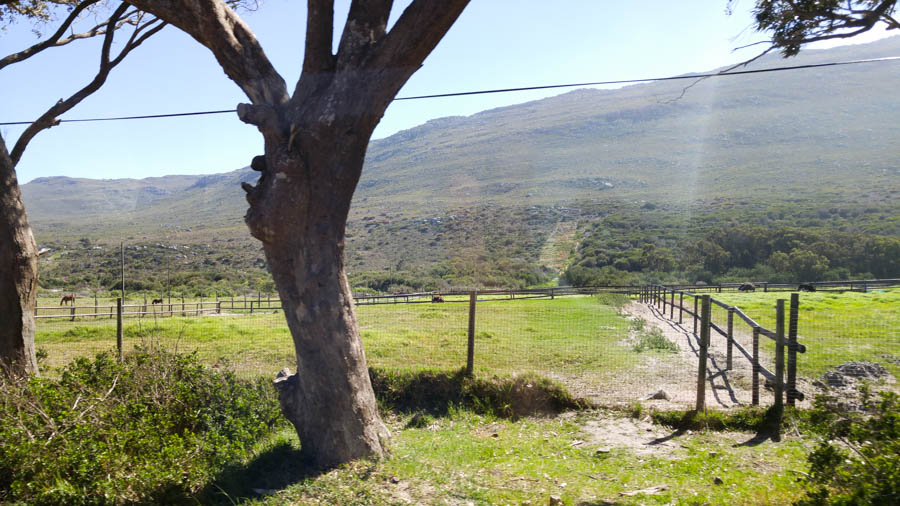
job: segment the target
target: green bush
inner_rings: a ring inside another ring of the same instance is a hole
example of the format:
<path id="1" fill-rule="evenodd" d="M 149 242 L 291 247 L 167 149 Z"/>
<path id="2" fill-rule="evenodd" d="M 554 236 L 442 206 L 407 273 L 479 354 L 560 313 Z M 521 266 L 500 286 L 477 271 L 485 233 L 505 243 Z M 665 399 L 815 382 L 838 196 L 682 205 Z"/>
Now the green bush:
<path id="1" fill-rule="evenodd" d="M 677 344 L 667 339 L 659 329 L 653 329 L 652 331 L 640 334 L 638 341 L 633 347 L 633 351 L 641 353 L 646 350 L 653 350 L 672 353 L 678 352 L 679 348 Z"/>
<path id="2" fill-rule="evenodd" d="M 190 501 L 226 465 L 246 458 L 252 445 L 279 423 L 280 416 L 276 393 L 268 382 L 253 383 L 236 379 L 232 373 L 212 371 L 200 365 L 194 355 L 177 355 L 166 352 L 139 350 L 120 363 L 108 354 L 74 361 L 60 372 L 59 378 L 0 379 L 0 503 L 57 504 L 115 504 L 127 502 L 169 503 Z"/>
<path id="3" fill-rule="evenodd" d="M 872 402 L 867 390 L 862 389 L 863 407 L 869 413 L 848 411 L 830 397 L 818 396 L 808 416 L 808 426 L 822 437 L 817 447 L 807 458 L 810 465 L 809 475 L 805 480 L 808 495 L 797 503 L 804 505 L 822 505 L 827 504 L 846 505 L 855 504 L 892 505 L 900 503 L 900 416 L 897 393 L 884 391 L 877 402 Z"/>

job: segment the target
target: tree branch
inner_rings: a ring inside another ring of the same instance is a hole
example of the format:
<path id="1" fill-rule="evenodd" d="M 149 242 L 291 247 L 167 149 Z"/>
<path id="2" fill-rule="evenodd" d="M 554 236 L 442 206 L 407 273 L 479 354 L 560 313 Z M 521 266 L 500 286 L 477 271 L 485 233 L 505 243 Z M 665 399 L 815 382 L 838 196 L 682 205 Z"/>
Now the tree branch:
<path id="1" fill-rule="evenodd" d="M 338 69 L 354 70 L 360 67 L 366 59 L 372 55 L 370 49 L 380 42 L 385 37 L 387 24 L 393 2 L 392 0 L 353 0 L 350 7 L 346 23 L 345 23 L 338 49 L 337 58 L 337 65 Z"/>
<path id="2" fill-rule="evenodd" d="M 122 3 L 107 20 L 100 60 L 100 68 L 92 81 L 86 86 L 65 100 L 61 100 L 51 107 L 35 121 L 25 129 L 17 141 L 10 154 L 13 165 L 18 163 L 28 144 L 36 134 L 59 124 L 57 117 L 73 108 L 86 98 L 98 90 L 105 82 L 111 70 L 122 61 L 124 57 L 148 38 L 163 28 L 165 24 L 156 18 L 143 25 L 136 26 L 134 32 L 119 54 L 114 60 L 110 60 L 110 54 L 117 24 L 130 6 Z M 146 29 L 146 33 L 137 36 Z"/>
<path id="3" fill-rule="evenodd" d="M 415 0 L 406 9 L 380 45 L 378 56 L 371 66 L 376 68 L 399 69 L 411 69 L 410 74 L 419 68 L 424 60 L 437 45 L 468 4 L 470 0 Z"/>
<path id="4" fill-rule="evenodd" d="M 245 22 L 223 0 L 127 0 L 133 5 L 177 27 L 211 50 L 227 75 L 241 88 L 254 104 L 275 106 L 287 102 L 289 98 L 284 80 L 275 70 L 259 43 Z"/>
<path id="5" fill-rule="evenodd" d="M 848 0 L 844 4 L 826 5 L 822 2 L 797 2 L 790 0 L 770 1 L 758 0 L 754 11 L 758 31 L 773 31 L 771 39 L 773 46 L 780 47 L 785 57 L 795 55 L 799 52 L 802 45 L 823 40 L 852 38 L 871 29 L 880 22 L 885 23 L 888 29 L 898 29 L 900 25 L 892 16 L 896 7 L 897 0 Z"/>
<path id="6" fill-rule="evenodd" d="M 308 0 L 305 51 L 302 73 L 321 73 L 333 71 L 335 58 L 332 53 L 332 47 L 334 16 L 333 0 Z"/>
<path id="7" fill-rule="evenodd" d="M 49 47 L 64 45 L 78 38 L 85 38 L 97 34 L 89 35 L 91 31 L 80 34 L 73 35 L 62 41 L 60 39 L 76 19 L 85 9 L 99 1 L 100 0 L 86 0 L 77 5 L 62 23 L 55 33 L 47 39 L 24 50 L 7 56 L 0 60 L 0 69 L 11 64 L 22 61 L 41 52 Z"/>

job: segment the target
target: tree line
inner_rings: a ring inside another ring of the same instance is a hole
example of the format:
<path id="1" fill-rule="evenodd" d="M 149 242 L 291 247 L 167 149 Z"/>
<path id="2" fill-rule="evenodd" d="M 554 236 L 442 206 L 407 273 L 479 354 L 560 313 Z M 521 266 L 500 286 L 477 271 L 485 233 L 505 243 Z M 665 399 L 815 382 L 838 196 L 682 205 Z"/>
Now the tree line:
<path id="1" fill-rule="evenodd" d="M 704 233 L 695 235 L 688 233 L 678 238 L 661 239 L 653 230 L 635 234 L 624 241 L 607 220 L 593 224 L 585 233 L 573 260 L 564 274 L 565 280 L 575 286 L 606 284 L 626 284 L 661 281 L 693 283 L 700 281 L 709 283 L 763 280 L 774 282 L 793 282 L 869 278 L 900 278 L 900 238 L 829 230 L 813 230 L 790 227 L 768 227 L 739 225 L 719 226 Z"/>

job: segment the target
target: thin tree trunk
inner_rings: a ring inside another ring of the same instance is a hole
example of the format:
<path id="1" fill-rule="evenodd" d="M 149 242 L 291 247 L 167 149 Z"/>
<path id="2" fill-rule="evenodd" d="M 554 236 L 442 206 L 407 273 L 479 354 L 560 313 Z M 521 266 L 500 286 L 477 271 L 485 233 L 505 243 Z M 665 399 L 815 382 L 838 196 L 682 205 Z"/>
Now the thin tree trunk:
<path id="1" fill-rule="evenodd" d="M 34 311 L 37 287 L 37 249 L 27 218 L 13 163 L 7 151 L 4 141 L 0 137 L 0 368 L 6 368 L 15 374 L 38 374 L 34 343 Z"/>

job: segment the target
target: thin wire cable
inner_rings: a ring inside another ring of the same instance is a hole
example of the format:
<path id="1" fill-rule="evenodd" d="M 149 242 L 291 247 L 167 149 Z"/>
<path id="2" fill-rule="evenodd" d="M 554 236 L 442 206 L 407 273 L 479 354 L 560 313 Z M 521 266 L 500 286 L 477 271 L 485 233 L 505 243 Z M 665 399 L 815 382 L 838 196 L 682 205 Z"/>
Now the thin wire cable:
<path id="1" fill-rule="evenodd" d="M 640 83 L 733 76 L 806 69 L 849 65 L 866 63 L 885 62 L 900 60 L 900 56 L 821 63 L 726 72 L 721 73 L 694 74 L 664 77 L 590 82 L 522 87 L 471 91 L 401 97 L 397 97 L 393 101 L 417 100 L 515 92 L 590 86 Z M 112 121 L 165 118 L 189 116 L 235 113 L 237 109 L 222 110 L 115 117 L 68 119 L 58 120 L 61 123 Z M 32 121 L 19 121 L 17 122 L 1 122 L 0 126 L 29 125 Z"/>

